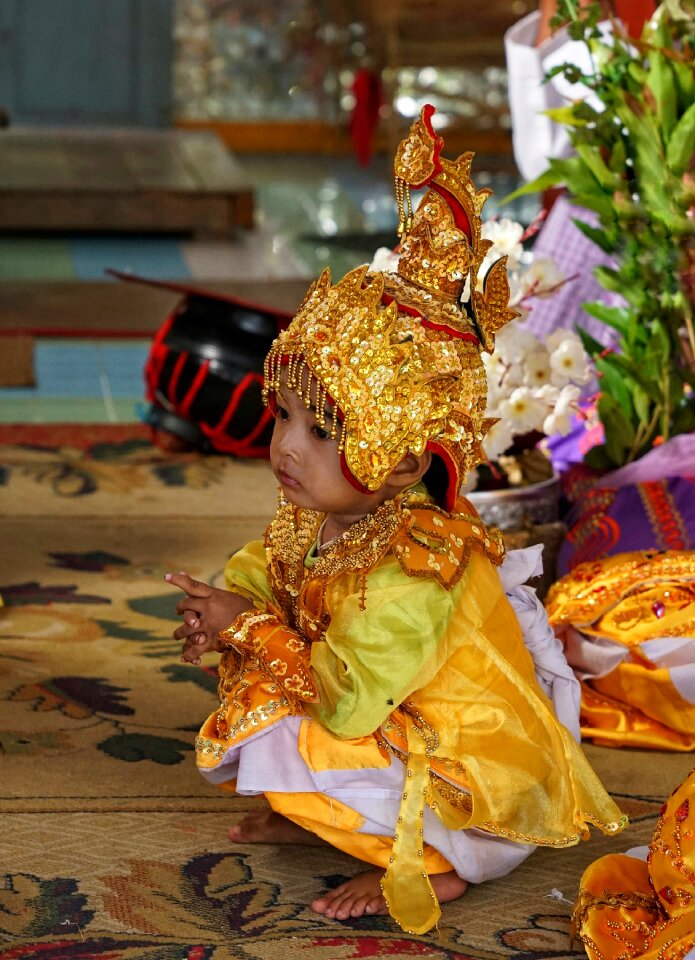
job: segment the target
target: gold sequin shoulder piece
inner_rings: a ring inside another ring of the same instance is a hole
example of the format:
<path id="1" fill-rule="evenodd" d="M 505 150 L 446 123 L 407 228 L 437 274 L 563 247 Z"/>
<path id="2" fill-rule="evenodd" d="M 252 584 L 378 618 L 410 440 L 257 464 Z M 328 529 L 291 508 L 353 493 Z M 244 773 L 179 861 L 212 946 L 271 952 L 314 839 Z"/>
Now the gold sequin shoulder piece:
<path id="1" fill-rule="evenodd" d="M 498 566 L 503 562 L 505 550 L 500 530 L 486 528 L 480 520 L 471 504 L 461 497 L 456 503 L 457 511 L 450 514 L 432 504 L 404 506 L 404 522 L 394 543 L 394 551 L 404 572 L 410 576 L 433 578 L 449 591 L 459 582 L 468 565 L 472 550 L 481 550 L 492 563 Z"/>

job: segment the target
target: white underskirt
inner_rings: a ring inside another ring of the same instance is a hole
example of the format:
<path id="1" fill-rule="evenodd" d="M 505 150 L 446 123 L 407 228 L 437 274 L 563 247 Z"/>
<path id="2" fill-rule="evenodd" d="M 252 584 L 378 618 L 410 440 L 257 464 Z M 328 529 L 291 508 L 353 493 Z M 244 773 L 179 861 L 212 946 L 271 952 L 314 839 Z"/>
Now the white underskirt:
<path id="1" fill-rule="evenodd" d="M 258 795 L 267 792 L 308 793 L 319 792 L 346 805 L 361 815 L 365 820 L 357 832 L 390 837 L 394 835 L 405 779 L 405 770 L 401 761 L 392 756 L 390 767 L 311 771 L 298 750 L 299 733 L 302 722 L 313 723 L 309 718 L 287 717 L 227 751 L 219 765 L 212 770 L 200 770 L 210 783 L 217 784 L 236 778 L 236 792 L 242 795 Z M 505 875 L 521 863 L 535 849 L 532 845 L 517 843 L 475 829 L 454 831 L 448 829 L 430 809 L 426 808 L 424 814 L 424 841 L 437 850 L 449 861 L 458 875 L 469 882 L 478 883 Z"/>

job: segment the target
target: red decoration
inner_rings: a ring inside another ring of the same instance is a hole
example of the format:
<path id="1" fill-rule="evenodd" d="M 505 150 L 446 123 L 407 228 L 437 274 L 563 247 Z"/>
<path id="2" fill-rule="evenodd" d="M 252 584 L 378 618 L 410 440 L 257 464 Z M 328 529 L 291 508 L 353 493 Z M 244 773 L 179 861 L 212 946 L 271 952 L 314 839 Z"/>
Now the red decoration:
<path id="1" fill-rule="evenodd" d="M 381 77 L 377 72 L 366 68 L 357 70 L 353 84 L 353 92 L 355 99 L 350 125 L 350 131 L 357 158 L 360 166 L 367 166 L 373 153 L 374 137 L 379 118 L 379 113 L 383 100 L 383 93 Z"/>

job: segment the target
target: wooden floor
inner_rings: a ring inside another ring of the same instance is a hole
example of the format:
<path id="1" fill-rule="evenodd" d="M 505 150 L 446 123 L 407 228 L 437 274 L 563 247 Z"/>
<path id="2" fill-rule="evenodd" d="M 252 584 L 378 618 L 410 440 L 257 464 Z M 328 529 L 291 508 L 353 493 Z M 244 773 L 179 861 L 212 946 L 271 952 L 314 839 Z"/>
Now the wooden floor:
<path id="1" fill-rule="evenodd" d="M 46 232 L 51 231 L 183 232 L 210 239 L 227 239 L 236 229 L 253 227 L 253 191 L 251 179 L 213 133 L 172 130 L 82 130 L 39 128 L 12 128 L 0 131 L 0 231 Z"/>

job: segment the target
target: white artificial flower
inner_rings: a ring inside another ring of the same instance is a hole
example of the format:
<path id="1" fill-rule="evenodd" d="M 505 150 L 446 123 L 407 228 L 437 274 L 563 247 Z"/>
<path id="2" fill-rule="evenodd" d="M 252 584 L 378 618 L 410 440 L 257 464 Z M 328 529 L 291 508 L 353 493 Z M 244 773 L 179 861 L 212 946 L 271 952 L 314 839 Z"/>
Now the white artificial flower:
<path id="1" fill-rule="evenodd" d="M 523 278 L 523 273 L 516 271 L 508 271 L 508 279 L 510 292 L 509 301 L 509 307 L 519 312 L 522 312 L 520 305 L 526 294 L 525 284 Z M 524 315 L 527 313 L 524 310 Z"/>
<path id="2" fill-rule="evenodd" d="M 570 341 L 582 346 L 581 340 L 578 334 L 573 330 L 559 327 L 546 336 L 545 341 L 545 345 L 550 353 L 557 349 L 560 345 L 566 341 Z"/>
<path id="3" fill-rule="evenodd" d="M 548 352 L 540 343 L 536 350 L 527 354 L 524 359 L 523 366 L 523 380 L 524 384 L 532 388 L 540 388 L 549 383 L 551 376 L 551 371 Z"/>
<path id="4" fill-rule="evenodd" d="M 533 393 L 528 387 L 520 386 L 513 390 L 509 398 L 500 402 L 500 411 L 505 422 L 511 427 L 513 434 L 522 434 L 541 429 L 543 421 L 546 415 L 546 410 L 542 403 L 534 397 Z"/>
<path id="5" fill-rule="evenodd" d="M 560 392 L 559 388 L 548 382 L 534 391 L 534 395 L 549 408 L 553 408 L 557 402 Z"/>
<path id="6" fill-rule="evenodd" d="M 493 382 L 488 382 L 487 399 L 485 417 L 491 418 L 500 416 L 499 409 L 499 405 L 505 397 L 504 391 L 499 389 L 497 383 Z"/>
<path id="7" fill-rule="evenodd" d="M 369 266 L 369 271 L 374 272 L 397 272 L 398 263 L 401 256 L 393 250 L 387 247 L 380 247 L 375 252 L 371 263 Z"/>
<path id="8" fill-rule="evenodd" d="M 534 259 L 525 271 L 519 277 L 520 286 L 523 291 L 521 299 L 528 296 L 547 297 L 552 296 L 566 279 L 553 258 L 546 257 Z"/>
<path id="9" fill-rule="evenodd" d="M 532 354 L 538 347 L 540 343 L 532 333 L 518 325 L 514 320 L 503 327 L 496 335 L 495 350 L 506 364 L 520 366 L 526 356 Z M 517 382 L 521 381 L 520 374 Z"/>
<path id="10" fill-rule="evenodd" d="M 481 354 L 489 388 L 498 385 L 502 380 L 506 371 L 507 366 L 498 350 L 497 349 L 491 354 L 485 352 Z"/>
<path id="11" fill-rule="evenodd" d="M 547 436 L 557 433 L 565 435 L 571 431 L 571 420 L 574 413 L 578 408 L 578 401 L 580 393 L 579 387 L 570 384 L 563 387 L 559 393 L 552 412 L 547 416 L 543 424 L 543 431 Z"/>
<path id="12" fill-rule="evenodd" d="M 513 432 L 510 425 L 501 420 L 493 425 L 484 438 L 482 445 L 485 453 L 489 460 L 494 461 L 511 446 L 513 439 Z"/>
<path id="13" fill-rule="evenodd" d="M 494 261 L 505 255 L 508 257 L 508 269 L 513 270 L 518 266 L 522 256 L 523 248 L 521 241 L 524 231 L 523 225 L 506 217 L 501 219 L 488 221 L 482 225 L 481 235 L 483 239 L 492 240 L 493 246 L 489 251 L 481 268 L 483 275 Z M 490 262 L 485 269 L 485 263 L 489 258 Z"/>
<path id="14" fill-rule="evenodd" d="M 586 355 L 580 341 L 566 337 L 550 355 L 550 364 L 552 372 L 552 382 L 557 386 L 561 387 L 568 383 L 583 384 L 588 382 L 591 378 L 591 373 Z"/>

